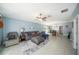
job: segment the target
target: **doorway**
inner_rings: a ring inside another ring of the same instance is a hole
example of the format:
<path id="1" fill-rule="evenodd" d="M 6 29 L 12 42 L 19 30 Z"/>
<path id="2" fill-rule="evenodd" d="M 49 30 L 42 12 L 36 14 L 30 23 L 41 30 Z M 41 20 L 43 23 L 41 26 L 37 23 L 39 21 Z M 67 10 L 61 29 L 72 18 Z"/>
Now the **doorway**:
<path id="1" fill-rule="evenodd" d="M 62 36 L 63 32 L 63 26 L 59 26 L 59 34 L 61 34 Z"/>

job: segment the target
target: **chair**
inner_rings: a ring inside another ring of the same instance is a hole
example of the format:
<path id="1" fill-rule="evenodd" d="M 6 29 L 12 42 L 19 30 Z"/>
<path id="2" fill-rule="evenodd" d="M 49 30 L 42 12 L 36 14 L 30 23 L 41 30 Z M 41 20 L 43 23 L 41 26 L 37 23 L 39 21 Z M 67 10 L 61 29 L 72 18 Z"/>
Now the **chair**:
<path id="1" fill-rule="evenodd" d="M 5 47 L 6 47 L 20 43 L 19 42 L 18 33 L 16 32 L 9 32 L 7 35 L 7 39 L 4 43 Z"/>

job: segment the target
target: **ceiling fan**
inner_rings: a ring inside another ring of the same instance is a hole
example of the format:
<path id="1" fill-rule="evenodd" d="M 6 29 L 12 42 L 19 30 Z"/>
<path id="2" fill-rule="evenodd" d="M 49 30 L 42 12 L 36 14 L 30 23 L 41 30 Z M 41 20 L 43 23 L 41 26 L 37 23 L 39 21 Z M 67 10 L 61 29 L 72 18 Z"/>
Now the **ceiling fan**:
<path id="1" fill-rule="evenodd" d="M 39 16 L 36 17 L 37 20 L 46 21 L 47 18 L 52 16 L 48 15 L 48 16 L 43 15 L 45 14 L 40 13 Z"/>

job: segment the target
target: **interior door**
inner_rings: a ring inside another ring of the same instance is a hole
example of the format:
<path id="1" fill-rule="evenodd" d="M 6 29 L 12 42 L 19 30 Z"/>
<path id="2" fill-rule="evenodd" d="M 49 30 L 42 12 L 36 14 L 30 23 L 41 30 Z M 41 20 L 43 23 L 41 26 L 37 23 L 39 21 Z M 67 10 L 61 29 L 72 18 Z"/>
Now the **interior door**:
<path id="1" fill-rule="evenodd" d="M 59 33 L 62 34 L 63 34 L 63 26 L 59 26 Z"/>

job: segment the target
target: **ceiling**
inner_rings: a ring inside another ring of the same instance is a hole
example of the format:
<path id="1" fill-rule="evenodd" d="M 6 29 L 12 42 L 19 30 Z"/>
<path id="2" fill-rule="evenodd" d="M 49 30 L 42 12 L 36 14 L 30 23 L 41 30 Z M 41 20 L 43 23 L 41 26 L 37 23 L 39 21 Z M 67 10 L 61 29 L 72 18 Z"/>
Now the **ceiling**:
<path id="1" fill-rule="evenodd" d="M 11 18 L 15 20 L 17 19 L 21 20 L 25 20 L 35 22 L 40 22 L 34 18 L 38 16 L 36 15 L 39 15 L 39 13 L 43 13 L 44 14 L 52 16 L 46 19 L 48 20 L 43 22 L 45 24 L 49 24 L 55 21 L 71 21 L 72 17 L 72 14 L 76 8 L 77 4 L 73 3 L 1 3 L 0 6 L 0 11 L 1 15 L 5 16 L 6 17 Z M 68 12 L 62 13 L 61 14 L 61 10 L 65 9 L 68 8 Z"/>

